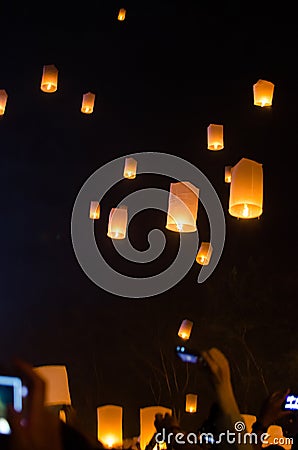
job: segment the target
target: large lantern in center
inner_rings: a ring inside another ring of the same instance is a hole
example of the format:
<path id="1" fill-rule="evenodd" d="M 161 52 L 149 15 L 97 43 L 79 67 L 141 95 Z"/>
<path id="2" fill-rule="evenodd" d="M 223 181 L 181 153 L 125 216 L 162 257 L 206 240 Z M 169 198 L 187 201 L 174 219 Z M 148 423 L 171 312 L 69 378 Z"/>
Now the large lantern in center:
<path id="1" fill-rule="evenodd" d="M 105 448 L 121 448 L 123 439 L 122 434 L 122 421 L 123 409 L 121 406 L 113 405 L 105 405 L 97 408 L 97 416 L 98 440 L 103 444 Z"/>
<path id="2" fill-rule="evenodd" d="M 107 235 L 111 238 L 114 239 L 125 239 L 126 235 L 127 228 L 128 214 L 127 207 L 123 205 L 117 208 L 112 208 L 112 209 L 109 216 L 108 231 Z"/>
<path id="3" fill-rule="evenodd" d="M 168 210 L 166 228 L 172 231 L 184 233 L 189 232 L 193 232 L 197 230 L 196 221 L 197 217 L 199 193 L 199 189 L 189 182 L 183 181 L 185 182 L 171 183 L 168 205 Z"/>
<path id="4" fill-rule="evenodd" d="M 254 103 L 254 105 L 263 107 L 267 107 L 272 105 L 273 94 L 274 90 L 274 84 L 271 82 L 264 80 L 258 80 L 258 82 L 253 85 Z"/>
<path id="5" fill-rule="evenodd" d="M 58 71 L 55 65 L 45 65 L 43 68 L 43 72 L 41 84 L 41 89 L 43 92 L 52 93 L 56 91 L 57 90 L 58 82 Z"/>
<path id="6" fill-rule="evenodd" d="M 207 131 L 208 143 L 208 149 L 211 150 L 215 151 L 222 150 L 224 147 L 223 134 L 223 125 L 214 124 L 210 124 L 208 127 Z"/>
<path id="7" fill-rule="evenodd" d="M 250 219 L 259 217 L 263 211 L 263 173 L 262 164 L 246 158 L 242 158 L 233 168 L 231 181 L 229 203 L 229 213 L 235 217 L 245 219 Z"/>

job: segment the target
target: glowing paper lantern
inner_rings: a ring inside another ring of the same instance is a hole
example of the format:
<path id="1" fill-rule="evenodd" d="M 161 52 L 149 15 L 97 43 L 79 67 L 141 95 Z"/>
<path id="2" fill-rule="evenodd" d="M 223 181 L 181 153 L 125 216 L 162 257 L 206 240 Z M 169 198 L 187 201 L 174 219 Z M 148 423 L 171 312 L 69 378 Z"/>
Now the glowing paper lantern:
<path id="1" fill-rule="evenodd" d="M 136 176 L 137 165 L 137 161 L 133 158 L 131 157 L 129 157 L 125 159 L 125 163 L 123 176 L 128 179 L 134 179 Z"/>
<path id="2" fill-rule="evenodd" d="M 196 222 L 198 207 L 199 189 L 190 183 L 185 181 L 186 182 L 171 183 L 168 205 L 168 210 L 166 228 L 172 231 L 181 232 L 193 232 L 197 230 Z"/>
<path id="3" fill-rule="evenodd" d="M 289 450 L 292 448 L 292 444 L 290 442 L 291 440 L 286 438 L 283 434 L 283 430 L 281 426 L 275 425 L 270 425 L 267 430 L 267 433 L 268 439 L 265 440 L 268 442 L 263 444 L 262 447 L 266 447 L 273 444 L 277 444 L 287 450 Z"/>
<path id="4" fill-rule="evenodd" d="M 97 408 L 97 436 L 99 441 L 106 447 L 111 448 L 122 447 L 123 436 L 122 435 L 122 423 L 123 409 L 121 406 L 111 405 L 105 405 Z"/>
<path id="5" fill-rule="evenodd" d="M 233 216 L 238 218 L 249 219 L 259 217 L 263 211 L 263 172 L 262 165 L 254 161 L 244 158 L 242 158 L 232 169 L 232 174 L 230 190 L 229 207 L 229 213 Z"/>
<path id="6" fill-rule="evenodd" d="M 126 10 L 123 8 L 122 7 L 119 11 L 118 16 L 118 20 L 120 21 L 124 21 L 126 16 Z"/>
<path id="7" fill-rule="evenodd" d="M 187 319 L 184 319 L 181 324 L 178 332 L 178 336 L 183 339 L 185 340 L 189 340 L 193 325 L 193 322 Z"/>
<path id="8" fill-rule="evenodd" d="M 216 151 L 221 150 L 224 148 L 223 135 L 223 125 L 210 124 L 207 129 L 208 143 L 208 149 L 211 150 Z"/>
<path id="9" fill-rule="evenodd" d="M 91 201 L 90 204 L 90 208 L 89 215 L 90 219 L 91 219 L 95 220 L 100 218 L 100 206 L 99 202 L 95 201 Z"/>
<path id="10" fill-rule="evenodd" d="M 115 239 L 124 239 L 126 236 L 128 216 L 127 207 L 123 205 L 118 208 L 112 208 L 112 209 L 109 216 L 108 233 L 107 234 L 110 238 Z"/>
<path id="11" fill-rule="evenodd" d="M 272 105 L 273 94 L 274 90 L 274 84 L 271 82 L 263 80 L 257 80 L 259 81 L 255 84 L 253 86 L 254 101 L 254 105 L 260 106 L 263 107 L 267 107 Z"/>
<path id="12" fill-rule="evenodd" d="M 251 433 L 252 431 L 252 426 L 256 421 L 257 420 L 256 416 L 247 414 L 241 414 L 241 415 L 246 427 L 246 432 Z"/>
<path id="13" fill-rule="evenodd" d="M 8 96 L 5 90 L 0 90 L 0 115 L 4 115 L 7 101 Z"/>
<path id="14" fill-rule="evenodd" d="M 195 394 L 187 394 L 186 397 L 186 402 L 185 411 L 191 413 L 195 413 L 197 410 L 197 395 Z"/>
<path id="15" fill-rule="evenodd" d="M 45 406 L 64 405 L 71 405 L 71 401 L 69 389 L 68 378 L 66 367 L 61 365 L 57 366 L 53 366 L 45 366 L 35 367 L 34 369 L 39 376 L 45 380 L 46 384 Z"/>
<path id="16" fill-rule="evenodd" d="M 95 94 L 89 92 L 85 94 L 84 93 L 82 102 L 81 111 L 82 113 L 89 114 L 93 113 L 95 98 Z"/>
<path id="17" fill-rule="evenodd" d="M 144 450 L 146 446 L 150 441 L 156 430 L 154 426 L 155 414 L 161 414 L 163 415 L 167 413 L 172 415 L 172 410 L 168 408 L 161 406 L 149 406 L 144 408 L 140 408 L 140 444 L 141 450 Z"/>
<path id="18" fill-rule="evenodd" d="M 196 257 L 196 261 L 200 264 L 203 265 L 207 265 L 209 264 L 213 249 L 211 243 L 206 242 L 202 242 L 197 255 Z"/>
<path id="19" fill-rule="evenodd" d="M 52 93 L 56 91 L 57 90 L 58 82 L 58 71 L 55 65 L 44 65 L 43 70 L 43 72 L 41 84 L 41 89 L 43 92 Z"/>
<path id="20" fill-rule="evenodd" d="M 231 171 L 232 167 L 230 166 L 225 166 L 225 182 L 227 183 L 231 183 Z"/>

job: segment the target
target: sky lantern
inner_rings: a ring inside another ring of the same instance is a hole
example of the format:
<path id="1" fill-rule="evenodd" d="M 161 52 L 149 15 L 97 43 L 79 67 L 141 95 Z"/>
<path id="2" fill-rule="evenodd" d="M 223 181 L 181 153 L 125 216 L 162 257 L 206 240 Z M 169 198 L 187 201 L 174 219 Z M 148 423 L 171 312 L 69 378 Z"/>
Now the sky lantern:
<path id="1" fill-rule="evenodd" d="M 249 159 L 243 158 L 232 168 L 232 176 L 230 189 L 229 206 L 229 213 L 235 217 L 245 219 L 250 219 L 259 217 L 263 211 L 263 173 L 262 164 L 261 164 Z"/>
<path id="2" fill-rule="evenodd" d="M 225 166 L 225 182 L 227 183 L 231 183 L 231 178 L 232 166 Z"/>
<path id="3" fill-rule="evenodd" d="M 129 157 L 125 159 L 124 173 L 123 174 L 124 178 L 131 179 L 132 179 L 136 178 L 137 162 L 134 158 L 130 157 Z"/>
<path id="4" fill-rule="evenodd" d="M 197 230 L 196 224 L 198 207 L 199 189 L 189 182 L 183 181 L 185 182 L 171 183 L 169 196 L 166 228 L 172 231 L 181 232 L 179 233 L 193 232 Z"/>
<path id="5" fill-rule="evenodd" d="M 97 408 L 97 436 L 99 441 L 107 448 L 112 448 L 122 447 L 123 437 L 123 424 L 122 420 L 123 414 L 123 409 L 121 406 L 113 405 L 105 405 Z"/>
<path id="6" fill-rule="evenodd" d="M 289 450 L 292 448 L 292 444 L 291 444 L 289 439 L 290 438 L 286 439 L 286 436 L 284 436 L 282 427 L 278 425 L 270 425 L 267 430 L 267 440 L 266 438 L 267 443 L 263 443 L 262 447 L 267 447 L 278 442 L 280 446 L 284 448 L 285 450 Z"/>
<path id="7" fill-rule="evenodd" d="M 58 71 L 55 65 L 44 65 L 43 68 L 43 72 L 41 84 L 41 89 L 43 92 L 52 93 L 56 91 L 57 90 L 58 82 Z"/>
<path id="8" fill-rule="evenodd" d="M 172 415 L 172 410 L 168 408 L 161 406 L 147 406 L 149 407 L 140 408 L 140 444 L 141 450 L 145 450 L 146 445 L 149 443 L 153 436 L 156 431 L 154 424 L 155 416 L 157 414 L 165 415 L 167 413 Z"/>
<path id="9" fill-rule="evenodd" d="M 89 114 L 93 113 L 95 98 L 95 94 L 90 92 L 87 93 L 83 95 L 81 110 L 82 113 Z"/>
<path id="10" fill-rule="evenodd" d="M 241 414 L 241 415 L 246 427 L 246 432 L 251 433 L 252 433 L 252 426 L 256 421 L 257 419 L 255 415 L 245 414 Z"/>
<path id="11" fill-rule="evenodd" d="M 89 218 L 95 220 L 99 219 L 100 217 L 100 205 L 98 201 L 91 201 L 90 203 Z"/>
<path id="12" fill-rule="evenodd" d="M 224 148 L 223 135 L 223 125 L 211 124 L 210 124 L 207 129 L 208 145 L 208 149 L 211 150 L 216 151 L 221 150 Z"/>
<path id="13" fill-rule="evenodd" d="M 274 90 L 274 84 L 271 82 L 263 80 L 258 80 L 258 82 L 253 85 L 254 103 L 254 105 L 262 107 L 267 107 L 272 105 L 273 94 Z"/>
<path id="14" fill-rule="evenodd" d="M 4 115 L 7 101 L 8 96 L 5 90 L 3 89 L 1 90 L 0 91 L 0 116 L 3 115 Z"/>
<path id="15" fill-rule="evenodd" d="M 108 231 L 107 235 L 111 238 L 114 239 L 125 239 L 127 230 L 128 213 L 127 208 L 127 207 L 123 205 L 117 208 L 112 208 L 109 216 Z"/>
<path id="16" fill-rule="evenodd" d="M 186 397 L 186 402 L 185 411 L 191 413 L 195 413 L 197 410 L 197 394 L 187 394 Z"/>
<path id="17" fill-rule="evenodd" d="M 185 340 L 189 340 L 193 325 L 193 322 L 187 319 L 184 319 L 181 324 L 178 332 L 178 336 L 183 339 Z"/>
<path id="18" fill-rule="evenodd" d="M 46 384 L 45 402 L 45 406 L 64 405 L 71 405 L 71 401 L 69 389 L 67 370 L 65 366 L 61 365 L 50 365 L 46 366 L 40 366 L 34 368 L 35 372 L 42 378 L 45 380 Z"/>
<path id="19" fill-rule="evenodd" d="M 118 21 L 124 21 L 126 16 L 126 10 L 123 8 L 122 7 L 119 11 L 118 16 Z"/>
<path id="20" fill-rule="evenodd" d="M 213 249 L 211 243 L 207 242 L 202 242 L 196 257 L 196 261 L 200 264 L 203 265 L 207 265 L 209 264 Z"/>

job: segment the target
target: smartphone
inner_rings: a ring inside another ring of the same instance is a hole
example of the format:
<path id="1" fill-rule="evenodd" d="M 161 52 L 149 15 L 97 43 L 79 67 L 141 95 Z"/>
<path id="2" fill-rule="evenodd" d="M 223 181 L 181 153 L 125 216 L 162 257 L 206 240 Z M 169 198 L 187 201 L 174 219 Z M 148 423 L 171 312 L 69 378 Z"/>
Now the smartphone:
<path id="1" fill-rule="evenodd" d="M 178 357 L 184 362 L 186 362 L 194 364 L 198 364 L 198 363 L 206 367 L 206 363 L 199 351 L 194 350 L 184 346 L 177 345 L 175 350 Z"/>
<path id="2" fill-rule="evenodd" d="M 20 378 L 13 376 L 0 375 L 0 434 L 10 434 L 11 432 L 9 424 L 7 420 L 7 409 L 8 405 L 11 405 L 15 411 L 19 412 L 22 411 L 22 397 L 23 391 L 22 382 Z"/>
<path id="3" fill-rule="evenodd" d="M 288 395 L 282 406 L 282 409 L 286 411 L 297 411 L 298 413 L 298 395 L 292 393 Z"/>

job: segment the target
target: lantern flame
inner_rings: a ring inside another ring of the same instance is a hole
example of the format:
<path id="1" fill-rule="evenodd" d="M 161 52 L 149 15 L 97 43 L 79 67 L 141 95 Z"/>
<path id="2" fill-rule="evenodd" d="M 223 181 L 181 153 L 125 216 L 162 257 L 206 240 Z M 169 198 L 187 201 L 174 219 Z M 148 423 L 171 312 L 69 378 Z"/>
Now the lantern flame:
<path id="1" fill-rule="evenodd" d="M 242 213 L 243 217 L 249 217 L 249 209 L 247 205 L 245 204 L 244 203 L 243 211 Z"/>
<path id="2" fill-rule="evenodd" d="M 105 439 L 106 443 L 109 448 L 112 448 L 115 442 L 115 438 L 112 436 L 107 436 Z"/>

